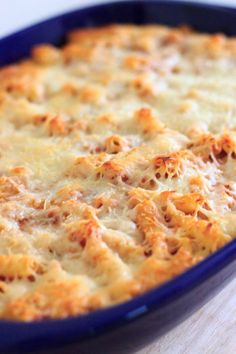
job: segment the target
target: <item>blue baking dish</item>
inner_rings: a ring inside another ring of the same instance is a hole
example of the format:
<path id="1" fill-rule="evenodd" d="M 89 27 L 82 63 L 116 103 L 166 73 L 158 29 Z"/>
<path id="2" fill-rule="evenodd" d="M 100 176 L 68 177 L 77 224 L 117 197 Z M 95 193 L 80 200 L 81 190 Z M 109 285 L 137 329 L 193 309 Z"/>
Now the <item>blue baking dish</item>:
<path id="1" fill-rule="evenodd" d="M 196 310 L 223 288 L 236 273 L 236 240 L 235 240 L 193 268 L 169 282 L 145 294 L 125 303 L 104 310 L 100 310 L 90 314 L 63 320 L 50 320 L 32 323 L 19 323 L 11 321 L 0 321 L 0 353 L 14 353 L 71 354 L 75 353 L 84 354 L 128 353 L 139 349 L 165 333 Z M 198 30 L 211 33 L 216 32 L 223 32 L 229 35 L 236 35 L 236 10 L 217 6 L 181 2 L 145 0 L 141 1 L 132 1 L 118 2 L 90 7 L 71 12 L 45 21 L 23 30 L 0 40 L 0 65 L 6 65 L 29 55 L 30 48 L 35 44 L 48 42 L 58 45 L 62 44 L 66 33 L 75 28 L 102 25 L 110 23 L 134 23 L 138 24 L 153 23 L 159 23 L 174 26 L 181 24 L 187 24 Z"/>

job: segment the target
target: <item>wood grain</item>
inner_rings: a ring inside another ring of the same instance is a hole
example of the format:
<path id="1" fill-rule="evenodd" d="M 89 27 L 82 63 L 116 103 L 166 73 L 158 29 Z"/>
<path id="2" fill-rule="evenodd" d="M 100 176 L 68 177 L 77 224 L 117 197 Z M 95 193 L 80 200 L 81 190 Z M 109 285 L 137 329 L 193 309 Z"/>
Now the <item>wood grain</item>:
<path id="1" fill-rule="evenodd" d="M 236 278 L 214 298 L 201 309 L 188 319 L 156 342 L 142 350 L 135 353 L 136 354 L 232 354 L 236 353 Z"/>

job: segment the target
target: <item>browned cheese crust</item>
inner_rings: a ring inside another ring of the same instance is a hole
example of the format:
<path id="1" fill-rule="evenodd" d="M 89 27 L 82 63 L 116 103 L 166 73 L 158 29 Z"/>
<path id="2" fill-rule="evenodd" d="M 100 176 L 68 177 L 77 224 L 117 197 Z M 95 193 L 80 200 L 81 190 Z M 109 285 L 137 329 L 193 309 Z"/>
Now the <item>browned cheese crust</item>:
<path id="1" fill-rule="evenodd" d="M 236 39 L 220 35 L 197 34 L 186 28 L 172 29 L 160 26 L 112 26 L 101 28 L 77 30 L 69 35 L 67 44 L 61 49 L 45 44 L 33 48 L 31 59 L 0 69 L 0 318 L 26 321 L 66 317 L 82 314 L 128 300 L 176 276 L 202 260 L 232 240 L 236 232 Z"/>

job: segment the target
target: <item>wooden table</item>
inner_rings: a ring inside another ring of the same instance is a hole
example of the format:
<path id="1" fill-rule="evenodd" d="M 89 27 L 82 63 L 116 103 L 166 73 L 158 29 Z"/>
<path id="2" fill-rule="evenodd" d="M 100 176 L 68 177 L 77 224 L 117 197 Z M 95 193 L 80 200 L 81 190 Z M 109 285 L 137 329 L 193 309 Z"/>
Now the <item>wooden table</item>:
<path id="1" fill-rule="evenodd" d="M 236 354 L 236 279 L 235 279 L 215 297 L 201 309 L 189 318 L 166 335 L 144 349 L 135 353 L 136 354 Z"/>

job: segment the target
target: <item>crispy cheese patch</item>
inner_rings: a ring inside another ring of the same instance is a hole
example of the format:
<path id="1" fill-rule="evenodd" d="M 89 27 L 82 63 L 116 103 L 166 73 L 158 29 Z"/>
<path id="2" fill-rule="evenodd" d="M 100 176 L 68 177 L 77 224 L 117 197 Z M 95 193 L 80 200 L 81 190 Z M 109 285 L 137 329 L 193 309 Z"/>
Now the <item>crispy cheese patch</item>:
<path id="1" fill-rule="evenodd" d="M 171 29 L 161 26 L 112 25 L 107 27 L 75 30 L 68 37 L 68 41 L 62 49 L 44 43 L 34 48 L 30 59 L 0 69 L 0 318 L 22 321 L 31 321 L 80 315 L 130 299 L 178 275 L 230 242 L 236 234 L 236 105 L 235 101 L 236 79 L 236 39 L 217 34 L 211 35 L 196 33 L 186 28 Z"/>

